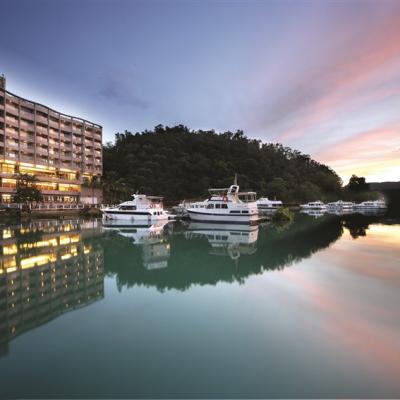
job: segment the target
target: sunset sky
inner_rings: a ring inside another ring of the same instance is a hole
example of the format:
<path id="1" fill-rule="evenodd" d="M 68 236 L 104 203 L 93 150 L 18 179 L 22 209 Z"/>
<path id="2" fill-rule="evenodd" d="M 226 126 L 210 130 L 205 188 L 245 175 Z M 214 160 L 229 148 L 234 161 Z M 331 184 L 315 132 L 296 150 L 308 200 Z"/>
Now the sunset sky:
<path id="1" fill-rule="evenodd" d="M 352 173 L 366 176 L 368 181 L 400 180 L 400 0 L 352 1 L 266 1 L 171 1 L 38 0 L 34 1 L 3 0 L 1 5 L 2 23 L 0 27 L 0 73 L 6 74 L 8 90 L 43 103 L 61 111 L 83 117 L 103 125 L 104 141 L 112 140 L 116 132 L 150 129 L 160 123 L 165 125 L 184 124 L 193 129 L 244 130 L 248 136 L 293 147 L 333 167 L 346 182 Z"/>

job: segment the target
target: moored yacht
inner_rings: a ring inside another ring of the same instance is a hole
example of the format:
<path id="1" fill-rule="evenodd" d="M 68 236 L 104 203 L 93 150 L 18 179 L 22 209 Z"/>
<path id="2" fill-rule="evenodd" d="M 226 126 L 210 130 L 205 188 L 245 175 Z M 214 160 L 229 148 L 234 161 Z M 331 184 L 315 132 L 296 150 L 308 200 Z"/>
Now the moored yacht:
<path id="1" fill-rule="evenodd" d="M 132 200 L 124 202 L 114 207 L 109 207 L 102 209 L 104 219 L 109 220 L 115 219 L 118 220 L 130 220 L 128 221 L 147 220 L 153 221 L 162 220 L 167 220 L 169 217 L 168 213 L 163 209 L 163 197 L 153 196 L 147 196 L 143 194 L 134 194 Z"/>
<path id="2" fill-rule="evenodd" d="M 347 211 L 353 210 L 355 204 L 351 202 L 347 202 L 340 200 L 339 201 L 333 202 L 327 204 L 327 208 L 330 210 Z"/>
<path id="3" fill-rule="evenodd" d="M 201 207 L 192 206 L 187 209 L 190 219 L 194 221 L 205 222 L 242 223 L 247 224 L 256 223 L 259 218 L 255 192 L 239 192 L 239 186 L 236 183 L 228 188 L 220 189 L 209 189 L 210 198 L 201 204 Z"/>
<path id="4" fill-rule="evenodd" d="M 384 210 L 388 207 L 387 206 L 384 200 L 378 200 L 374 201 L 365 201 L 361 203 L 355 205 L 354 208 L 358 210 Z"/>
<path id="5" fill-rule="evenodd" d="M 261 198 L 257 200 L 257 205 L 258 209 L 263 210 L 275 210 L 283 206 L 283 205 L 282 201 L 278 200 L 271 200 L 267 198 Z"/>
<path id="6" fill-rule="evenodd" d="M 187 215 L 188 213 L 188 209 L 191 208 L 204 208 L 207 204 L 207 200 L 203 201 L 187 202 L 189 201 L 183 200 L 182 202 L 178 204 L 179 205 L 172 208 L 172 209 L 176 214 L 183 215 Z"/>
<path id="7" fill-rule="evenodd" d="M 316 201 L 312 202 L 308 202 L 310 203 L 300 205 L 301 209 L 306 210 L 324 210 L 326 209 L 326 205 L 321 201 Z"/>

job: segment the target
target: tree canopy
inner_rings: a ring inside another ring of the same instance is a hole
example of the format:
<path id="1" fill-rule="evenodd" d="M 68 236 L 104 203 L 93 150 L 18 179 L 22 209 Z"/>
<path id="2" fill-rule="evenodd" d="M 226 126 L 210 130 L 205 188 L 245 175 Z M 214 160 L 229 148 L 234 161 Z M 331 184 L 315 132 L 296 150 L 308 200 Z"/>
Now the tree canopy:
<path id="1" fill-rule="evenodd" d="M 15 176 L 16 180 L 16 193 L 14 197 L 14 201 L 18 203 L 25 204 L 30 204 L 36 202 L 41 202 L 43 199 L 42 195 L 40 191 L 36 185 L 37 180 L 34 175 L 26 174 L 18 174 Z"/>
<path id="2" fill-rule="evenodd" d="M 234 173 L 238 173 L 238 182 L 242 190 L 254 190 L 260 195 L 281 199 L 286 202 L 301 202 L 319 199 L 327 201 L 340 198 L 342 187 L 342 180 L 331 168 L 314 160 L 310 156 L 280 144 L 267 143 L 246 137 L 242 131 L 217 133 L 213 130 L 206 131 L 200 130 L 194 131 L 182 125 L 167 127 L 158 124 L 153 130 L 133 133 L 128 131 L 116 134 L 115 143 L 109 143 L 104 146 L 103 158 L 104 162 L 104 181 L 116 185 L 116 178 L 122 180 L 125 188 L 119 192 L 125 196 L 136 191 L 148 194 L 165 196 L 168 201 L 175 201 L 205 197 L 209 187 L 226 187 L 233 183 Z"/>

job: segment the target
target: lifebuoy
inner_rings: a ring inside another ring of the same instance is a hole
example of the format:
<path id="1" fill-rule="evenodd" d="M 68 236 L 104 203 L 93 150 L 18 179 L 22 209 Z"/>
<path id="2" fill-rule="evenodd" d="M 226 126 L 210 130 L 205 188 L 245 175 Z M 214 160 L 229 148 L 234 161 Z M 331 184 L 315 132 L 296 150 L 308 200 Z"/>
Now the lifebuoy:
<path id="1" fill-rule="evenodd" d="M 154 208 L 154 205 L 152 204 L 150 204 L 150 208 Z"/>

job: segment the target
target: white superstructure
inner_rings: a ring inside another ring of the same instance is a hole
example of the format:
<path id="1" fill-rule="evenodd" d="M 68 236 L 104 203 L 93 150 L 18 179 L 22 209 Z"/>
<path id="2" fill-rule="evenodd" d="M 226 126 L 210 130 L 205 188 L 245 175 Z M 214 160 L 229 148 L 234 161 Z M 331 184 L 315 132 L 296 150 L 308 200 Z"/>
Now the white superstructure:
<path id="1" fill-rule="evenodd" d="M 209 189 L 210 198 L 204 202 L 201 202 L 201 207 L 192 206 L 187 209 L 190 219 L 194 221 L 207 222 L 238 223 L 250 224 L 257 222 L 259 218 L 255 192 L 239 192 L 239 186 L 235 184 L 228 188 L 220 189 Z"/>
<path id="2" fill-rule="evenodd" d="M 365 201 L 361 203 L 355 205 L 354 208 L 357 210 L 384 210 L 388 207 L 387 206 L 384 200 L 378 200 L 374 201 Z"/>
<path id="3" fill-rule="evenodd" d="M 328 203 L 327 206 L 328 210 L 337 211 L 350 211 L 354 209 L 355 204 L 351 202 L 347 202 L 340 200 L 339 201 Z"/>
<path id="4" fill-rule="evenodd" d="M 162 197 L 152 196 L 147 196 L 143 194 L 134 194 L 132 200 L 124 202 L 114 207 L 107 207 L 102 210 L 104 219 L 109 220 L 126 220 L 130 221 L 147 220 L 154 221 L 163 220 L 167 220 L 169 216 L 167 212 L 163 208 Z"/>
<path id="5" fill-rule="evenodd" d="M 257 200 L 257 205 L 258 209 L 263 210 L 275 210 L 283 206 L 283 205 L 282 201 L 278 200 L 271 200 L 267 198 L 261 198 Z"/>
<path id="6" fill-rule="evenodd" d="M 315 201 L 313 202 L 308 202 L 310 203 L 300 205 L 301 209 L 306 210 L 326 210 L 326 205 L 321 201 Z"/>

